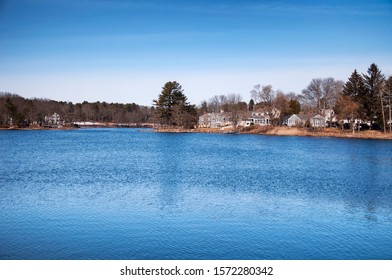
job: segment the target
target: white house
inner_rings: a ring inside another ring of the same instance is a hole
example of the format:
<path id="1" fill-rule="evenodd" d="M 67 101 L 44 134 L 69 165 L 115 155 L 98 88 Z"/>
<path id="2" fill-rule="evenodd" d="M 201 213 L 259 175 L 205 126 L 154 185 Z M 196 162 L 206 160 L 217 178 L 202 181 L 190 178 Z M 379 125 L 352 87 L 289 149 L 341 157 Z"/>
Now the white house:
<path id="1" fill-rule="evenodd" d="M 51 126 L 57 126 L 64 125 L 65 122 L 64 121 L 59 114 L 55 113 L 53 115 L 49 116 L 45 116 L 45 124 Z"/>
<path id="2" fill-rule="evenodd" d="M 269 116 L 259 116 L 261 117 L 257 117 L 242 119 L 239 124 L 241 126 L 245 126 L 245 127 L 253 125 L 266 126 L 271 125 L 271 121 Z"/>
<path id="3" fill-rule="evenodd" d="M 250 112 L 252 113 L 248 113 L 246 118 L 242 119 L 239 124 L 241 126 L 245 126 L 245 127 L 249 126 L 254 125 L 264 126 L 271 125 L 271 116 L 263 112 Z"/>
<path id="4" fill-rule="evenodd" d="M 309 119 L 310 123 L 312 127 L 325 127 L 326 123 L 325 118 L 318 114 L 313 117 Z"/>
<path id="5" fill-rule="evenodd" d="M 264 126 L 272 125 L 271 124 L 271 117 L 268 115 L 264 115 L 266 116 L 257 117 L 253 118 L 254 122 L 255 125 Z"/>
<path id="6" fill-rule="evenodd" d="M 325 120 L 326 123 L 337 122 L 336 116 L 335 115 L 334 110 L 330 109 L 322 109 L 321 111 L 321 115 L 324 116 Z"/>
<path id="7" fill-rule="evenodd" d="M 304 126 L 307 120 L 307 117 L 305 115 L 301 114 L 294 114 L 289 117 L 289 118 L 285 120 L 283 124 L 289 126 L 289 127 L 296 126 Z"/>

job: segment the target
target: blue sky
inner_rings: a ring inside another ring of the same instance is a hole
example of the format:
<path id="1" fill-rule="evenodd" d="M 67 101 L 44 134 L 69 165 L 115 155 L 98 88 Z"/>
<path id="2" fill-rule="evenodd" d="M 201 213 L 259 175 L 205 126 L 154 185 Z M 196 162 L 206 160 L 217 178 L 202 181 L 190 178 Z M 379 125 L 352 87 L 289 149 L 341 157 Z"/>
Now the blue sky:
<path id="1" fill-rule="evenodd" d="M 355 68 L 364 73 L 372 62 L 376 63 L 387 76 L 392 75 L 392 1 L 377 0 L 373 1 L 251 1 L 161 0 L 132 1 L 124 0 L 0 0 L 0 91 L 13 92 L 28 98 L 35 97 L 76 102 L 88 101 L 133 102 L 143 105 L 151 105 L 166 81 L 175 80 L 182 84 L 186 94 L 191 102 L 196 104 L 217 94 L 240 93 L 245 101 L 250 101 L 250 91 L 255 84 L 272 84 L 274 88 L 299 93 L 307 86 L 312 78 L 334 77 L 345 81 Z"/>

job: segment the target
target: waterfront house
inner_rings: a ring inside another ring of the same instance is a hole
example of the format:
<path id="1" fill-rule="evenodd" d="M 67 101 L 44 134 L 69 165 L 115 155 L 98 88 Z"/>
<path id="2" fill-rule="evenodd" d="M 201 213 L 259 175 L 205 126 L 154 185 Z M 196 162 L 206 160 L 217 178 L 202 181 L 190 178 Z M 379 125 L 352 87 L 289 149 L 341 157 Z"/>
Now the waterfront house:
<path id="1" fill-rule="evenodd" d="M 65 124 L 64 120 L 62 120 L 61 116 L 59 114 L 55 113 L 53 115 L 49 116 L 45 116 L 45 125 L 50 126 L 61 126 Z"/>
<path id="2" fill-rule="evenodd" d="M 262 126 L 266 126 L 271 125 L 271 117 L 268 115 L 263 115 L 265 116 L 253 117 L 254 124 L 257 125 Z"/>
<path id="3" fill-rule="evenodd" d="M 285 120 L 283 124 L 289 126 L 289 127 L 296 126 L 304 126 L 306 122 L 308 119 L 305 115 L 301 114 L 294 114 Z"/>
<path id="4" fill-rule="evenodd" d="M 325 119 L 325 118 L 318 114 L 309 119 L 310 125 L 313 127 L 325 127 L 326 124 Z"/>
<path id="5" fill-rule="evenodd" d="M 199 127 L 206 128 L 218 128 L 226 126 L 232 125 L 232 123 L 228 114 L 226 113 L 207 113 L 199 117 L 199 121 L 198 123 Z"/>
<path id="6" fill-rule="evenodd" d="M 325 123 L 330 125 L 332 123 L 336 123 L 338 121 L 335 115 L 335 114 L 334 110 L 330 109 L 322 109 L 321 112 L 321 116 L 323 116 L 325 120 Z"/>
<path id="7" fill-rule="evenodd" d="M 266 106 L 261 108 L 260 108 L 252 112 L 252 117 L 269 116 L 269 118 L 270 120 L 279 118 L 281 114 L 281 111 L 274 107 Z"/>
<path id="8" fill-rule="evenodd" d="M 245 126 L 256 125 L 263 126 L 267 126 L 272 125 L 272 120 L 274 119 L 278 119 L 280 116 L 280 110 L 279 110 L 274 107 L 262 107 L 255 111 L 249 112 L 248 112 L 246 116 L 241 120 L 240 125 Z"/>
<path id="9" fill-rule="evenodd" d="M 252 113 L 248 113 L 247 116 L 240 121 L 239 124 L 241 126 L 247 127 L 253 125 L 266 126 L 271 125 L 271 119 L 270 115 L 259 112 L 250 112 Z"/>

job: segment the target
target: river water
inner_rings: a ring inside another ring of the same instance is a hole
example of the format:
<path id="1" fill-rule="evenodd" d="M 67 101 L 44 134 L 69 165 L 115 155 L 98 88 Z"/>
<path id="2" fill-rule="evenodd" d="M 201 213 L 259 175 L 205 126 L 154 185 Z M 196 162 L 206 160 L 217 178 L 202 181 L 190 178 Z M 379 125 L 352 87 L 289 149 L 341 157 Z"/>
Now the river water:
<path id="1" fill-rule="evenodd" d="M 392 259 L 392 141 L 377 140 L 213 134 L 173 134 L 134 129 L 82 129 L 69 131 L 0 131 L 0 259 L 259 259 Z"/>

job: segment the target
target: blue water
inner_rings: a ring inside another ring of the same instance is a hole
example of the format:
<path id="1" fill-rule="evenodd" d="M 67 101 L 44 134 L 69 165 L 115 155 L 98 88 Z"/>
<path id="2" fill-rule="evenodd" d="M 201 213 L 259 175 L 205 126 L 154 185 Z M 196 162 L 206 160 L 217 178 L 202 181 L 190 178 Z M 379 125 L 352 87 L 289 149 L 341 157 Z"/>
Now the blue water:
<path id="1" fill-rule="evenodd" d="M 201 134 L 176 134 L 156 133 L 134 129 L 83 129 L 70 131 L 0 131 L 0 259 L 392 259 L 392 141 L 245 135 Z"/>

